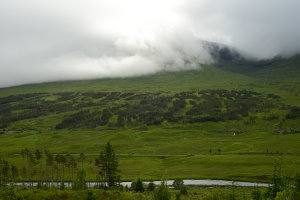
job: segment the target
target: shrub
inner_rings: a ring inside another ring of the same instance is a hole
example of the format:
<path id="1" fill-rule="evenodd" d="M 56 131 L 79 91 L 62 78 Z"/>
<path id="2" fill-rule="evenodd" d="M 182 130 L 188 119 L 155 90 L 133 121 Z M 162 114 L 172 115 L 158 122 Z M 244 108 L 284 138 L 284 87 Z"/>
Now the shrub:
<path id="1" fill-rule="evenodd" d="M 277 162 L 275 162 L 274 165 L 274 169 L 273 174 L 271 178 L 271 184 L 268 189 L 266 195 L 267 197 L 272 198 L 276 197 L 277 193 L 280 192 L 281 192 L 287 188 L 287 184 L 285 179 L 282 174 L 281 168 L 281 164 Z"/>
<path id="2" fill-rule="evenodd" d="M 132 184 L 133 189 L 132 187 L 132 189 L 136 192 L 144 192 L 145 190 L 142 182 L 140 178 L 136 181 L 136 182 Z"/>
<path id="3" fill-rule="evenodd" d="M 86 189 L 87 185 L 86 187 L 86 173 L 84 169 L 80 169 L 77 174 L 76 180 L 74 182 L 72 186 L 73 189 L 76 190 L 82 190 Z"/>
<path id="4" fill-rule="evenodd" d="M 155 187 L 155 184 L 152 182 L 151 181 L 148 185 L 148 188 L 146 188 L 150 191 L 154 191 Z"/>
<path id="5" fill-rule="evenodd" d="M 168 187 L 165 182 L 166 181 L 162 181 L 160 186 L 157 188 L 156 189 L 154 192 L 154 200 L 170 200 L 171 198 L 171 194 Z"/>
<path id="6" fill-rule="evenodd" d="M 176 189 L 180 189 L 185 186 L 184 185 L 183 179 L 175 179 L 173 183 L 173 187 Z"/>

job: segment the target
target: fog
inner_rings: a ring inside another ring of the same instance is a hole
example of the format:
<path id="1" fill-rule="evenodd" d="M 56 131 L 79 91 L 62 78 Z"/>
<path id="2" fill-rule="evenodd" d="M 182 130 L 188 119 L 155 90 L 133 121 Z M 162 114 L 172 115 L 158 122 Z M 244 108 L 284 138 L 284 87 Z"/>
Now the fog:
<path id="1" fill-rule="evenodd" d="M 22 84 L 61 80 L 85 79 L 109 77 L 122 77 L 137 76 L 156 73 L 162 71 L 174 71 L 199 68 L 201 64 L 212 64 L 214 60 L 203 43 L 205 41 L 224 44 L 239 50 L 247 57 L 257 59 L 271 58 L 277 55 L 290 56 L 300 52 L 300 27 L 298 23 L 300 19 L 300 1 L 294 0 L 266 0 L 262 1 L 254 0 L 162 0 L 124 0 L 120 1 L 114 0 L 41 0 L 0 0 L 0 87 L 4 87 Z"/>

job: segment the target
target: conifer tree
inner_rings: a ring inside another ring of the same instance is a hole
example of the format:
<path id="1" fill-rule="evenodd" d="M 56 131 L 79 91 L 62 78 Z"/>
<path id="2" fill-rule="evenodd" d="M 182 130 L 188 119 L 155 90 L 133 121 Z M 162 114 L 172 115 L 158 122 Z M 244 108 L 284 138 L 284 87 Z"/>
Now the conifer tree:
<path id="1" fill-rule="evenodd" d="M 110 187 L 117 186 L 117 183 L 118 185 L 120 179 L 118 167 L 118 162 L 117 160 L 113 149 L 109 142 L 108 142 L 101 153 L 99 157 L 99 158 L 96 159 L 95 163 L 98 168 L 99 166 L 100 171 L 99 174 L 101 174 L 103 176 L 104 180 L 106 186 Z"/>

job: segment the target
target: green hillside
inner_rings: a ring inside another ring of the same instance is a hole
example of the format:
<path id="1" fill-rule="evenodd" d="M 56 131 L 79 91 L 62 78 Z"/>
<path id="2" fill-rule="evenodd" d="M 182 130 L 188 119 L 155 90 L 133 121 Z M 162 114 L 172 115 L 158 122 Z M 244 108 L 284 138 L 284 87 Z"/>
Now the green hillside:
<path id="1" fill-rule="evenodd" d="M 275 160 L 282 160 L 286 174 L 291 177 L 299 170 L 300 160 L 299 156 L 300 134 L 299 59 L 299 55 L 288 60 L 272 62 L 268 65 L 253 66 L 248 63 L 233 63 L 220 67 L 203 66 L 198 70 L 174 72 L 164 72 L 157 74 L 139 77 L 56 82 L 26 85 L 0 89 L 0 156 L 6 157 L 11 162 L 21 165 L 22 160 L 19 154 L 23 148 L 49 150 L 54 153 L 75 154 L 84 153 L 88 156 L 84 165 L 89 166 L 88 178 L 94 181 L 96 171 L 94 165 L 90 165 L 106 142 L 111 141 L 119 157 L 123 180 L 132 180 L 138 177 L 148 179 L 173 178 L 177 177 L 188 178 L 218 178 L 240 180 L 268 181 Z"/>
<path id="2" fill-rule="evenodd" d="M 0 95 L 3 96 L 28 93 L 45 92 L 53 93 L 71 91 L 112 91 L 125 92 L 129 91 L 142 92 L 159 92 L 157 91 L 171 92 L 186 91 L 196 89 L 210 89 L 225 88 L 229 89 L 248 88 L 252 87 L 256 83 L 255 79 L 244 76 L 239 74 L 223 71 L 211 66 L 201 66 L 199 70 L 195 70 L 175 72 L 162 72 L 158 74 L 129 78 L 99 79 L 94 80 L 72 81 L 54 82 L 48 83 L 34 84 L 0 89 Z"/>

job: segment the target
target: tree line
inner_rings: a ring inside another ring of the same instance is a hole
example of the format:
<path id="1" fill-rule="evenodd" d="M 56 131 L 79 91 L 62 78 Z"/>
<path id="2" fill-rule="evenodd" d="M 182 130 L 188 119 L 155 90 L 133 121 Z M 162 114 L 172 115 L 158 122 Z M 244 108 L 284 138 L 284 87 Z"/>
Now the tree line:
<path id="1" fill-rule="evenodd" d="M 58 154 L 54 154 L 47 150 L 42 151 L 38 149 L 32 151 L 27 148 L 21 150 L 22 162 L 19 166 L 13 165 L 4 159 L 0 159 L 0 187 L 6 187 L 12 182 L 21 182 L 23 186 L 27 186 L 30 188 L 34 188 L 34 182 L 37 182 L 37 187 L 41 189 L 50 187 L 54 185 L 59 186 L 62 190 L 65 186 L 65 182 L 71 182 L 73 189 L 77 190 L 86 188 L 85 178 L 86 180 L 86 171 L 83 164 L 85 157 L 84 153 L 81 153 L 77 159 L 72 155 Z M 109 142 L 108 142 L 99 156 L 96 158 L 94 163 L 98 170 L 96 177 L 97 183 L 97 187 L 102 188 L 108 188 L 117 186 L 120 181 L 120 177 L 118 167 L 118 162 L 113 149 Z M 68 171 L 69 177 L 65 176 Z"/>

